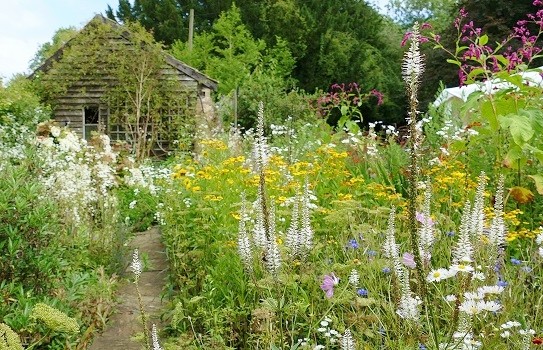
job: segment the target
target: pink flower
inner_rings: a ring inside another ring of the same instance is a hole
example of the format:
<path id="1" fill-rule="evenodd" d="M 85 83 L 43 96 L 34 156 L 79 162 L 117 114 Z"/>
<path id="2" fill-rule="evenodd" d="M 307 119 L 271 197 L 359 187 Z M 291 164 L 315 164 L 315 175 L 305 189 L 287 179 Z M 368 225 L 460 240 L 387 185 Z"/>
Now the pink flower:
<path id="1" fill-rule="evenodd" d="M 402 259 L 402 263 L 407 267 L 413 269 L 416 267 L 416 264 L 414 260 L 414 255 L 410 253 L 407 252 L 403 254 Z"/>
<path id="2" fill-rule="evenodd" d="M 333 296 L 334 290 L 334 286 L 338 284 L 339 282 L 339 278 L 334 275 L 334 273 L 329 274 L 331 275 L 325 275 L 323 279 L 323 283 L 321 284 L 320 288 L 324 291 L 327 298 L 331 298 Z"/>
<path id="3" fill-rule="evenodd" d="M 416 213 L 416 220 L 422 224 L 425 224 L 429 226 L 433 226 L 435 223 L 430 217 L 426 217 L 423 213 L 417 212 Z"/>

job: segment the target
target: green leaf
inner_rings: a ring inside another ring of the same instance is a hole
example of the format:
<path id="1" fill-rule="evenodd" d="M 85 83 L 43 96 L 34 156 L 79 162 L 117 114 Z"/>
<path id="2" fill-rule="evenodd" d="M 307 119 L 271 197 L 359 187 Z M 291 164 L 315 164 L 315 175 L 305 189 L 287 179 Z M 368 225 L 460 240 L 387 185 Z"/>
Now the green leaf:
<path id="1" fill-rule="evenodd" d="M 340 108 L 341 114 L 343 116 L 347 116 L 348 114 L 349 109 L 348 106 L 344 105 L 343 104 Z"/>
<path id="2" fill-rule="evenodd" d="M 457 60 L 449 59 L 445 60 L 449 63 L 454 64 L 460 67 L 461 67 L 461 63 Z"/>
<path id="3" fill-rule="evenodd" d="M 534 180 L 537 192 L 541 195 L 543 195 L 543 175 L 529 175 L 527 176 L 531 178 Z"/>
<path id="4" fill-rule="evenodd" d="M 488 37 L 485 33 L 485 35 L 482 35 L 479 39 L 479 44 L 482 45 L 486 45 L 488 42 Z"/>
<path id="5" fill-rule="evenodd" d="M 534 130 L 530 118 L 524 115 L 518 115 L 513 118 L 509 128 L 514 141 L 517 145 L 521 145 L 529 141 L 534 135 Z"/>
<path id="6" fill-rule="evenodd" d="M 512 147 L 511 147 L 504 159 L 503 164 L 505 166 L 509 168 L 516 168 L 517 164 L 517 161 L 522 158 L 523 154 L 522 149 L 520 146 L 516 145 Z"/>
<path id="7" fill-rule="evenodd" d="M 481 104 L 481 114 L 484 119 L 488 122 L 492 130 L 496 131 L 499 130 L 500 124 L 496 116 L 494 108 L 491 101 L 487 99 Z"/>
<path id="8" fill-rule="evenodd" d="M 475 78 L 481 74 L 482 74 L 486 71 L 482 68 L 475 68 L 467 75 L 466 79 L 466 83 L 473 83 Z"/>

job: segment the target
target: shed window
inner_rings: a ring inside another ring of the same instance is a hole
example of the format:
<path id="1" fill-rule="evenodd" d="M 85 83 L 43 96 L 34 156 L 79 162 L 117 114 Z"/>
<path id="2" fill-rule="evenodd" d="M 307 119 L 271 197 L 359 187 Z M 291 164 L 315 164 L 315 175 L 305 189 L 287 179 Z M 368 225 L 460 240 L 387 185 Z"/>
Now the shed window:
<path id="1" fill-rule="evenodd" d="M 84 106 L 84 122 L 83 135 L 85 139 L 90 139 L 93 131 L 97 132 L 99 128 L 100 118 L 99 106 Z"/>

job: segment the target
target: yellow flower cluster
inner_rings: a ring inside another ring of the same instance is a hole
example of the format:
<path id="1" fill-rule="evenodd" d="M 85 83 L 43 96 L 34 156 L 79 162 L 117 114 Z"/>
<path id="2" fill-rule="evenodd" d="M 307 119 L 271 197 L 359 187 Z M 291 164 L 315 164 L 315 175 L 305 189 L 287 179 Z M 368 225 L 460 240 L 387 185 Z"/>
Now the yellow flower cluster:
<path id="1" fill-rule="evenodd" d="M 226 150 L 229 148 L 228 147 L 222 140 L 212 139 L 204 139 L 199 142 L 200 145 L 207 146 L 207 148 L 213 149 L 216 150 Z"/>
<path id="2" fill-rule="evenodd" d="M 288 167 L 288 168 L 290 172 L 293 176 L 305 176 L 314 173 L 316 169 L 312 163 L 301 161 L 295 163 Z"/>
<path id="3" fill-rule="evenodd" d="M 216 195 L 210 194 L 205 196 L 204 195 L 204 200 L 215 202 L 213 201 L 222 201 L 223 199 L 223 197 L 219 195 Z"/>
<path id="4" fill-rule="evenodd" d="M 0 323 L 0 350 L 22 350 L 24 349 L 21 343 L 19 336 L 7 325 L 3 323 Z"/>
<path id="5" fill-rule="evenodd" d="M 530 239 L 534 239 L 541 231 L 540 229 L 532 230 L 530 230 L 526 228 L 522 228 L 516 231 L 508 232 L 506 237 L 506 241 L 510 242 L 516 239 L 523 239 L 521 238 Z"/>
<path id="6" fill-rule="evenodd" d="M 70 317 L 61 311 L 57 309 L 43 303 L 37 303 L 32 312 L 32 317 L 43 322 L 47 327 L 54 331 L 61 332 L 73 334 L 79 333 L 79 326 L 76 319 Z"/>
<path id="7" fill-rule="evenodd" d="M 351 178 L 345 182 L 345 185 L 350 187 L 360 185 L 358 184 L 362 184 L 366 181 L 360 176 L 356 176 Z"/>
<path id="8" fill-rule="evenodd" d="M 393 202 L 399 202 L 397 205 L 401 206 L 405 204 L 405 201 L 402 200 L 402 195 L 396 192 L 394 187 L 385 185 L 378 183 L 371 183 L 366 186 L 368 193 L 376 199 L 382 199 Z"/>
<path id="9" fill-rule="evenodd" d="M 245 157 L 243 156 L 240 156 L 236 157 L 231 157 L 223 161 L 222 164 L 223 167 L 238 166 L 244 163 L 245 161 Z"/>
<path id="10" fill-rule="evenodd" d="M 353 199 L 353 195 L 351 194 L 347 194 L 339 193 L 338 196 L 338 200 L 342 201 L 346 201 L 351 200 Z"/>

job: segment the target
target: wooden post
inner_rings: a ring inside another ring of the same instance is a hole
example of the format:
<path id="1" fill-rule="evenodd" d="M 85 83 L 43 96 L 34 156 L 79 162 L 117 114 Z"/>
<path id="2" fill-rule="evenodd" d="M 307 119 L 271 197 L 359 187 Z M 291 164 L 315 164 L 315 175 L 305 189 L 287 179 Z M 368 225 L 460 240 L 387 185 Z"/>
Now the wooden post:
<path id="1" fill-rule="evenodd" d="M 192 51 L 193 43 L 193 39 L 194 21 L 194 9 L 190 9 L 189 16 L 189 32 L 188 45 L 189 51 Z"/>
<path id="2" fill-rule="evenodd" d="M 237 129 L 238 125 L 238 99 L 239 87 L 235 87 L 237 88 L 234 91 L 233 101 L 234 119 L 234 125 Z"/>

